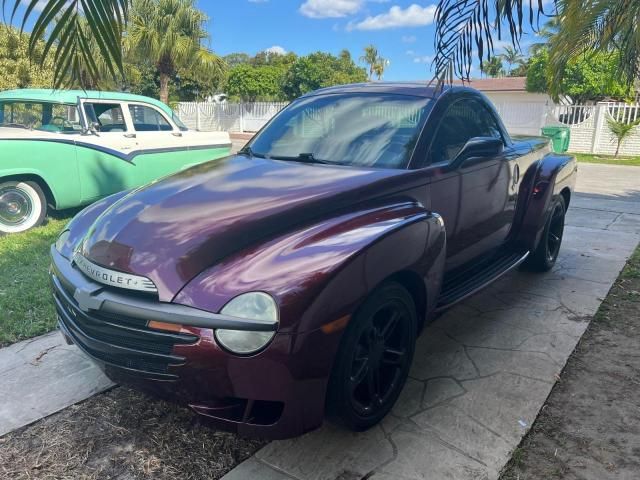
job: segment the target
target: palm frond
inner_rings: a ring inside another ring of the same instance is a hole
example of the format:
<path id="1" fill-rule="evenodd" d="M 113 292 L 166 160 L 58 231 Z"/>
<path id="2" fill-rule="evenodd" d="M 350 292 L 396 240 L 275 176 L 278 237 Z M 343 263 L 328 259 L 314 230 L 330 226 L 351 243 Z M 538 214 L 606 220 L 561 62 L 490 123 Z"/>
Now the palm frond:
<path id="1" fill-rule="evenodd" d="M 30 19 L 35 18 L 29 44 L 29 55 L 35 55 L 38 40 L 46 37 L 44 52 L 41 58 L 44 59 L 51 50 L 55 49 L 54 87 L 58 88 L 70 82 L 75 83 L 82 80 L 82 65 L 86 66 L 86 71 L 93 81 L 98 81 L 101 73 L 94 57 L 97 46 L 109 73 L 114 77 L 123 72 L 122 43 L 122 34 L 129 3 L 128 0 L 49 0 L 38 13 L 38 9 L 43 3 L 39 0 L 2 0 L 3 13 L 12 3 L 10 19 L 12 24 L 22 6 L 23 10 L 21 25 L 21 31 Z"/>
<path id="2" fill-rule="evenodd" d="M 543 0 L 441 0 L 436 11 L 436 26 L 435 47 L 436 55 L 434 61 L 436 79 L 440 82 L 452 82 L 455 77 L 468 82 L 474 58 L 477 58 L 480 63 L 490 61 L 494 54 L 495 37 L 501 41 L 503 36 L 502 27 L 503 23 L 507 25 L 509 38 L 515 48 L 519 50 L 519 43 L 523 33 L 525 22 L 536 29 L 540 16 L 544 11 Z M 529 12 L 525 19 L 525 11 Z"/>

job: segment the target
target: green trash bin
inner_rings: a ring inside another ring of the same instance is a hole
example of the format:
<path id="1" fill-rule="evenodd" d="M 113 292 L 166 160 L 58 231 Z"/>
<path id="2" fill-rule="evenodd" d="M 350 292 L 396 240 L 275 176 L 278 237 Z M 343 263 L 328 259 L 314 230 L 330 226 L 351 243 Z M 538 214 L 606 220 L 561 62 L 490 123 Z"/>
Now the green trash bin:
<path id="1" fill-rule="evenodd" d="M 547 126 L 542 128 L 542 135 L 551 139 L 552 141 L 553 151 L 556 153 L 563 153 L 567 151 L 569 147 L 570 137 L 570 128 L 566 126 Z"/>

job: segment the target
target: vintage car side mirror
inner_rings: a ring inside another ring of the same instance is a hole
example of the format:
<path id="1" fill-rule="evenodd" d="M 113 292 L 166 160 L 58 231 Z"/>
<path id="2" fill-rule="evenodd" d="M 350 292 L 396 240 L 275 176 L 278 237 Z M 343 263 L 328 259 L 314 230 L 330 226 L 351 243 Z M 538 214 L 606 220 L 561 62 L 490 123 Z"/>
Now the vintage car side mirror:
<path id="1" fill-rule="evenodd" d="M 475 137 L 468 140 L 458 155 L 458 159 L 465 160 L 471 158 L 493 157 L 500 154 L 504 150 L 504 145 L 502 139 L 491 137 Z"/>

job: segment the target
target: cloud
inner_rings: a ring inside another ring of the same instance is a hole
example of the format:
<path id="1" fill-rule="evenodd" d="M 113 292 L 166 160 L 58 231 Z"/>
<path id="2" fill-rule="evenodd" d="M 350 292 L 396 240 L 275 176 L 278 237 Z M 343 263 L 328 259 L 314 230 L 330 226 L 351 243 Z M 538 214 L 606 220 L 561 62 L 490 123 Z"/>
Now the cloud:
<path id="1" fill-rule="evenodd" d="M 403 43 L 414 43 L 417 41 L 417 37 L 414 35 L 403 35 L 401 39 Z"/>
<path id="2" fill-rule="evenodd" d="M 417 4 L 413 4 L 405 9 L 397 5 L 392 6 L 388 12 L 374 16 L 370 16 L 361 21 L 356 23 L 350 22 L 346 29 L 350 30 L 376 30 L 405 27 L 410 27 L 425 26 L 433 23 L 437 7 L 434 4 L 423 7 Z"/>
<path id="3" fill-rule="evenodd" d="M 271 47 L 266 49 L 265 48 L 265 52 L 272 54 L 283 55 L 285 55 L 287 52 L 284 48 L 278 45 L 275 45 Z"/>
<path id="4" fill-rule="evenodd" d="M 416 63 L 431 63 L 434 57 L 430 55 L 425 55 L 421 56 L 415 56 L 413 60 L 415 64 Z"/>
<path id="5" fill-rule="evenodd" d="M 407 50 L 405 53 L 406 55 L 411 56 L 415 56 L 416 54 L 414 50 Z"/>
<path id="6" fill-rule="evenodd" d="M 364 3 L 364 0 L 306 0 L 301 6 L 299 10 L 301 14 L 310 18 L 334 18 L 343 17 L 357 13 L 362 7 Z"/>

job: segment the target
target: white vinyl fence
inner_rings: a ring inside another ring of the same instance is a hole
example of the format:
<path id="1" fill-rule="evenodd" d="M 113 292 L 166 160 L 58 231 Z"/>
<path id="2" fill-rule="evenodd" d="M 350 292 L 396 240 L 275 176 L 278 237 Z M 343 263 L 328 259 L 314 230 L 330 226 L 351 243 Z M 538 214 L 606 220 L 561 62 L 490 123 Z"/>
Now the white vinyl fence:
<path id="1" fill-rule="evenodd" d="M 256 132 L 279 111 L 286 106 L 288 102 L 225 103 L 221 104 L 211 103 L 182 102 L 177 105 L 176 112 L 185 124 L 190 128 L 205 131 L 212 131 L 219 130 L 231 132 Z"/>
<path id="2" fill-rule="evenodd" d="M 535 102 L 514 101 L 495 105 L 507 128 L 512 134 L 540 135 L 541 127 L 553 125 L 564 125 L 570 127 L 571 135 L 569 150 L 576 153 L 615 154 L 616 142 L 607 125 L 607 118 L 611 117 L 631 123 L 640 118 L 640 104 L 606 103 L 599 103 L 595 105 L 558 105 Z M 257 102 L 255 103 L 179 103 L 176 111 L 185 124 L 191 128 L 206 131 L 221 130 L 231 132 L 256 132 L 287 104 L 286 102 Z M 619 154 L 628 156 L 640 155 L 640 127 L 636 127 L 630 137 L 623 142 Z"/>

